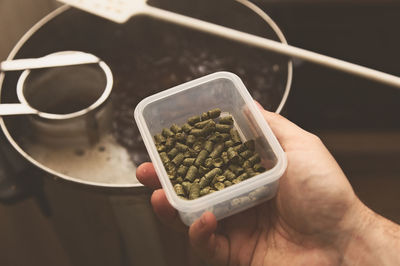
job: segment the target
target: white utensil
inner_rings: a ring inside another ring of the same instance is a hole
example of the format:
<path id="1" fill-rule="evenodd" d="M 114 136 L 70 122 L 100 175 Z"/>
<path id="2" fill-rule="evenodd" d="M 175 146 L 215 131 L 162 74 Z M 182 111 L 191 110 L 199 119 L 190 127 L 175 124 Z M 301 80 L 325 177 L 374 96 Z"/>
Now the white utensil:
<path id="1" fill-rule="evenodd" d="M 54 67 L 74 65 L 87 64 L 96 63 L 100 62 L 100 59 L 94 55 L 82 52 L 69 52 L 67 53 L 54 54 L 38 58 L 16 59 L 14 60 L 4 61 L 0 63 L 0 71 L 4 72 L 7 71 L 16 71 L 20 70 L 33 69 Z"/>
<path id="2" fill-rule="evenodd" d="M 292 57 L 299 58 L 317 64 L 369 79 L 399 88 L 400 88 L 400 78 L 396 76 L 351 63 L 341 60 L 296 47 L 229 28 L 186 16 L 147 5 L 147 0 L 57 0 L 59 1 L 119 23 L 124 23 L 131 17 L 139 14 L 146 15 L 169 22 L 201 31 L 246 44 L 261 48 Z M 246 0 L 235 0 L 249 7 L 257 8 L 255 5 Z"/>

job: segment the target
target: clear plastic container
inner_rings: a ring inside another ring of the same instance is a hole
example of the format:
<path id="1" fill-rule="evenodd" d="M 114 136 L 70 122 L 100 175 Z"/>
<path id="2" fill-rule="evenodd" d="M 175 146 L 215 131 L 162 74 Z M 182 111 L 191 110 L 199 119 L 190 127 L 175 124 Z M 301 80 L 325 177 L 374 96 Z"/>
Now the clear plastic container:
<path id="1" fill-rule="evenodd" d="M 182 220 L 186 225 L 190 225 L 206 211 L 212 211 L 218 220 L 242 211 L 270 199 L 276 195 L 280 178 L 283 174 L 287 165 L 286 157 L 280 145 L 240 78 L 234 74 L 227 72 L 217 72 L 158 93 L 142 100 L 135 109 L 135 119 L 146 147 L 167 197 L 172 206 L 177 209 Z M 242 141 L 254 139 L 256 143 L 256 150 L 261 158 L 261 163 L 267 170 L 263 173 L 221 190 L 193 200 L 182 199 L 177 196 L 170 181 L 156 148 L 153 136 L 174 123 L 181 125 L 186 122 L 189 117 L 202 113 L 215 108 L 219 108 L 224 112 L 230 113 L 234 119 L 234 125 L 241 135 Z"/>

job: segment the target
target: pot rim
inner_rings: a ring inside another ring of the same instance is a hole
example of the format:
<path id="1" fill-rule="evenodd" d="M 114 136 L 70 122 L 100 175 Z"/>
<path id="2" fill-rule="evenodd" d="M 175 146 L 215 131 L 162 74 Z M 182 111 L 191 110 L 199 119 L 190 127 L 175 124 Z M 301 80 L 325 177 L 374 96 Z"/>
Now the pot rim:
<path id="1" fill-rule="evenodd" d="M 72 177 L 58 172 L 40 163 L 33 158 L 22 149 L 13 138 L 8 130 L 2 117 L 0 117 L 0 126 L 6 138 L 15 150 L 33 165 L 56 177 L 72 182 L 96 187 L 113 188 L 126 188 L 143 187 L 142 183 L 120 184 L 104 183 L 87 181 Z M 7 60 L 12 60 L 21 48 L 29 39 L 36 32 L 44 25 L 60 14 L 71 8 L 67 5 L 62 5 L 62 6 L 52 11 L 31 27 L 19 40 L 8 55 Z M 283 33 L 275 22 L 260 8 L 254 4 L 246 0 L 235 0 L 238 2 L 249 8 L 263 19 L 272 29 L 282 43 L 287 44 L 287 41 Z M 291 88 L 293 73 L 293 65 L 292 60 L 288 60 L 288 72 L 285 90 L 280 103 L 275 112 L 280 114 L 287 100 Z M 4 77 L 4 73 L 0 73 L 0 94 L 3 85 Z"/>

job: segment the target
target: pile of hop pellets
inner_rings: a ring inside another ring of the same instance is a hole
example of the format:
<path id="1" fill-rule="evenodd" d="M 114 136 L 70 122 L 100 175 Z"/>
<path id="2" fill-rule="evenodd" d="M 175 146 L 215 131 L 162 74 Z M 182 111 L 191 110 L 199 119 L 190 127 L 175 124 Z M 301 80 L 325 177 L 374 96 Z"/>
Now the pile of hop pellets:
<path id="1" fill-rule="evenodd" d="M 260 156 L 255 150 L 255 140 L 248 140 L 243 143 L 238 132 L 234 127 L 234 121 L 231 115 L 221 116 L 221 110 L 217 108 L 201 114 L 203 115 L 190 117 L 187 122 L 181 126 L 174 124 L 169 128 L 164 128 L 161 133 L 154 136 L 155 143 L 161 159 L 175 190 L 176 194 L 182 198 L 191 200 L 223 189 L 259 174 L 266 170 L 260 163 Z"/>

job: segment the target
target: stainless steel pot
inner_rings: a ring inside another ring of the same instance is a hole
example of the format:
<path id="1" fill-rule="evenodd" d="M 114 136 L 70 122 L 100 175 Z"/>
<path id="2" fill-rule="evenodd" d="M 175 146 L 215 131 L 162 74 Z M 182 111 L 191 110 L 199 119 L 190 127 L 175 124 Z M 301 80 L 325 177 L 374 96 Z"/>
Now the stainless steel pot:
<path id="1" fill-rule="evenodd" d="M 37 57 L 61 50 L 77 50 L 91 53 L 106 61 L 114 74 L 114 87 L 110 98 L 114 106 L 113 113 L 112 145 L 99 145 L 92 148 L 78 146 L 62 152 L 33 143 L 29 129 L 25 127 L 26 117 L 14 117 L 0 118 L 3 156 L 10 163 L 2 168 L 9 170 L 7 179 L 3 178 L 3 198 L 18 198 L 28 194 L 37 198 L 43 211 L 52 221 L 56 230 L 74 265 L 186 265 L 182 253 L 186 245 L 184 238 L 166 229 L 154 218 L 149 201 L 150 191 L 137 182 L 134 173 L 134 166 L 149 159 L 133 121 L 133 111 L 137 103 L 144 97 L 191 79 L 220 70 L 233 71 L 242 78 L 255 98 L 271 110 L 281 111 L 286 101 L 290 89 L 292 74 L 292 63 L 285 57 L 171 25 L 142 16 L 135 17 L 125 24 L 119 25 L 66 6 L 62 6 L 47 16 L 29 30 L 21 39 L 9 55 L 8 59 L 18 58 Z M 264 14 L 262 18 L 243 5 L 230 1 L 214 1 L 210 0 L 198 2 L 176 0 L 150 3 L 185 14 L 285 42 L 284 36 L 272 20 Z M 9 73 L 0 75 L 1 103 L 13 102 L 16 98 L 15 89 L 20 73 Z M 103 173 L 96 173 L 96 169 L 107 163 L 107 151 L 110 160 L 121 155 L 126 156 L 118 162 L 114 161 Z M 126 179 L 113 180 L 115 173 L 128 173 Z M 84 160 L 89 153 L 101 154 L 88 160 Z M 16 193 L 7 193 L 12 185 Z M 91 178 L 99 174 L 103 179 Z M 54 164 L 55 157 L 60 159 Z"/>

